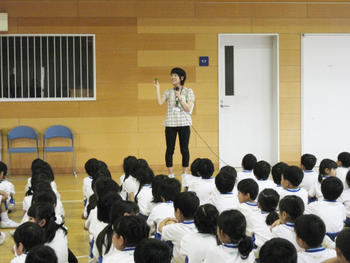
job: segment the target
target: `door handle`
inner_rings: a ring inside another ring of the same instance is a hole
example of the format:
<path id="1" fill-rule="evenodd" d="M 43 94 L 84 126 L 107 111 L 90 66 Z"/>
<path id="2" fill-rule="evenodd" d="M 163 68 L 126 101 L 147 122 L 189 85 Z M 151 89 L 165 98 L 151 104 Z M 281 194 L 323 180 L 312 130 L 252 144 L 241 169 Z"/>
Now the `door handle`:
<path id="1" fill-rule="evenodd" d="M 226 105 L 220 104 L 220 107 L 223 108 L 229 108 L 230 106 L 231 105 Z"/>

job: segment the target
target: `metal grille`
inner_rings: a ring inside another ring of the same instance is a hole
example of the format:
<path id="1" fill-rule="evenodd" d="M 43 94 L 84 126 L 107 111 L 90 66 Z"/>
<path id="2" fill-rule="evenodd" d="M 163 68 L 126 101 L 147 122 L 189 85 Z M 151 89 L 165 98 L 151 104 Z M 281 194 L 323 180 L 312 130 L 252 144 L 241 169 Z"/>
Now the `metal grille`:
<path id="1" fill-rule="evenodd" d="M 95 35 L 0 35 L 0 101 L 33 101 L 50 100 L 54 101 L 61 100 L 96 100 L 95 55 Z"/>

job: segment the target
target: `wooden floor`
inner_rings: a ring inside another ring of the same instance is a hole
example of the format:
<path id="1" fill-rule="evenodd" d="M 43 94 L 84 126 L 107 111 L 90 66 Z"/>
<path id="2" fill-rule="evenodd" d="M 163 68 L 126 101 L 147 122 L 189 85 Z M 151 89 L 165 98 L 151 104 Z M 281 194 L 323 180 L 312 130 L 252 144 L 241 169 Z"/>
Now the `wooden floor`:
<path id="1" fill-rule="evenodd" d="M 83 210 L 83 205 L 82 184 L 83 178 L 87 175 L 83 174 L 79 174 L 76 180 L 72 174 L 66 174 L 62 175 L 56 175 L 55 179 L 66 213 L 66 225 L 68 228 L 68 233 L 69 247 L 78 258 L 79 262 L 86 263 L 89 261 L 87 256 L 89 251 L 88 242 L 88 233 L 84 229 L 84 221 L 81 217 Z M 15 198 L 16 202 L 16 210 L 8 216 L 16 222 L 20 222 L 23 214 L 22 206 L 22 202 L 25 194 L 24 191 L 25 186 L 28 176 L 14 176 L 9 179 L 14 183 L 16 192 Z M 13 239 L 10 234 L 10 229 L 1 229 L 6 235 L 6 239 L 4 244 L 0 246 L 0 263 L 9 263 L 14 256 L 12 252 L 12 248 L 14 244 Z M 118 182 L 119 184 L 119 178 L 114 178 Z"/>

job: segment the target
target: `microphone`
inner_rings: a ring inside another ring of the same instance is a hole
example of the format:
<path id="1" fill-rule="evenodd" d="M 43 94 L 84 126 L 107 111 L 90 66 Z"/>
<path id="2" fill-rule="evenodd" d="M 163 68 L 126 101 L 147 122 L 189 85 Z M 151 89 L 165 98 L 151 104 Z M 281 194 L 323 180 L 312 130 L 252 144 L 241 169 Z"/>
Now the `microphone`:
<path id="1" fill-rule="evenodd" d="M 179 103 L 179 99 L 176 95 L 175 97 L 176 107 L 178 107 Z M 179 91 L 181 89 L 179 87 L 175 87 L 174 89 L 175 91 Z"/>

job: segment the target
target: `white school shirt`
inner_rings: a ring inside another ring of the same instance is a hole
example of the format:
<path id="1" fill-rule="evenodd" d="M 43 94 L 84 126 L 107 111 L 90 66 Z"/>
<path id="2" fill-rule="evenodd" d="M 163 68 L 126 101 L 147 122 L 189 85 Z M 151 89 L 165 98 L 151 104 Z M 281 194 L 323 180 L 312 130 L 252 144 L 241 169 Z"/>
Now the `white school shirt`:
<path id="1" fill-rule="evenodd" d="M 349 187 L 346 182 L 346 176 L 349 170 L 349 168 L 343 167 L 338 167 L 336 171 L 336 177 L 337 177 L 343 182 L 344 188 L 345 189 L 349 188 Z"/>
<path id="2" fill-rule="evenodd" d="M 324 221 L 326 228 L 326 233 L 333 233 L 340 232 L 344 226 L 344 222 L 346 218 L 346 214 L 344 205 L 340 202 L 334 201 L 323 200 L 319 201 L 313 202 L 306 206 L 305 214 L 313 214 L 318 216 Z"/>
<path id="3" fill-rule="evenodd" d="M 226 210 L 235 209 L 236 209 L 240 206 L 237 194 L 234 190 L 233 192 L 225 193 L 226 194 L 216 193 L 212 194 L 210 198 L 210 203 L 214 205 L 220 213 Z"/>
<path id="4" fill-rule="evenodd" d="M 253 226 L 253 224 L 252 226 L 253 221 L 249 219 L 252 218 L 257 214 L 261 211 L 260 210 L 257 203 L 250 202 L 246 202 L 240 204 L 237 209 L 238 210 L 245 216 L 247 225 L 246 230 L 246 232 L 250 235 L 253 228 Z"/>
<path id="5" fill-rule="evenodd" d="M 126 200 L 129 193 L 134 193 L 134 195 L 136 194 L 139 188 L 140 184 L 138 180 L 130 175 L 129 176 L 124 182 L 123 181 L 121 195 L 124 200 Z"/>
<path id="6" fill-rule="evenodd" d="M 186 234 L 198 232 L 193 220 L 186 220 L 186 221 L 179 223 L 165 225 L 162 230 L 162 240 L 166 241 L 170 241 L 174 244 L 173 251 L 173 257 L 171 262 L 176 263 L 184 263 L 185 261 L 185 256 L 180 253 L 181 240 Z"/>
<path id="7" fill-rule="evenodd" d="M 297 257 L 298 255 L 298 263 L 318 263 L 323 262 L 328 259 L 336 257 L 336 253 L 335 250 L 331 249 L 326 249 L 323 247 L 317 247 L 319 248 L 307 249 L 304 251 L 298 252 Z"/>
<path id="8" fill-rule="evenodd" d="M 59 228 L 56 232 L 55 236 L 51 242 L 43 244 L 50 247 L 55 251 L 58 261 L 58 263 L 68 263 L 68 242 L 67 237 L 62 229 Z"/>
<path id="9" fill-rule="evenodd" d="M 305 170 L 303 171 L 304 175 L 303 179 L 300 185 L 299 186 L 306 190 L 308 192 L 309 192 L 313 185 L 317 183 L 318 181 L 318 175 L 315 171 L 311 170 Z"/>
<path id="10" fill-rule="evenodd" d="M 249 222 L 247 225 L 247 230 L 249 235 L 253 235 L 254 233 L 255 239 L 255 244 L 260 248 L 264 243 L 272 238 L 272 233 L 269 226 L 266 223 L 266 218 L 269 214 L 265 212 L 261 212 L 259 213 L 252 213 L 247 217 L 246 218 L 247 222 Z M 249 228 L 248 230 L 248 225 L 249 225 L 250 230 Z"/>
<path id="11" fill-rule="evenodd" d="M 302 188 L 290 189 L 284 189 L 282 188 L 279 193 L 280 195 L 280 200 L 282 200 L 285 196 L 294 195 L 298 196 L 299 197 L 303 200 L 305 206 L 305 208 L 308 203 L 308 194 L 306 190 Z"/>
<path id="12" fill-rule="evenodd" d="M 186 256 L 188 260 L 189 263 L 201 263 L 204 261 L 208 248 L 217 246 L 217 241 L 215 235 L 200 233 L 189 233 L 191 234 L 187 234 L 182 238 L 180 248 L 180 252 L 181 254 Z"/>
<path id="13" fill-rule="evenodd" d="M 268 179 L 266 180 L 261 180 L 255 179 L 259 187 L 259 193 L 261 192 L 265 189 L 270 188 L 270 189 L 274 189 L 275 185 L 276 184 L 272 181 Z"/>
<path id="14" fill-rule="evenodd" d="M 204 262 L 207 263 L 233 263 L 231 262 L 238 263 L 254 263 L 255 261 L 254 253 L 252 251 L 249 255 L 247 259 L 242 259 L 240 254 L 238 250 L 238 245 L 236 244 L 225 244 L 210 248 L 209 247 Z"/>
<path id="15" fill-rule="evenodd" d="M 191 191 L 195 192 L 200 201 L 200 205 L 204 205 L 205 204 L 210 203 L 210 197 L 216 190 L 215 179 L 212 177 L 208 179 L 205 179 L 201 178 L 201 179 L 197 181 L 192 183 L 188 190 Z"/>
<path id="16" fill-rule="evenodd" d="M 192 185 L 194 183 L 200 180 L 202 178 L 198 176 L 194 176 L 191 174 L 185 174 L 182 179 L 182 186 L 184 187 L 188 187 Z"/>
<path id="17" fill-rule="evenodd" d="M 103 263 L 116 263 L 114 262 L 123 263 L 134 263 L 134 255 L 135 247 L 127 247 L 122 250 L 122 251 L 115 249 L 113 249 L 113 252 L 103 257 Z"/>
<path id="18" fill-rule="evenodd" d="M 18 256 L 17 256 L 11 260 L 11 263 L 25 263 L 26 258 L 27 254 L 25 253 L 22 254 Z"/>
<path id="19" fill-rule="evenodd" d="M 274 238 L 276 237 L 283 238 L 291 242 L 295 247 L 297 251 L 302 251 L 303 249 L 297 244 L 296 237 L 296 233 L 294 229 L 294 223 L 293 223 L 287 222 L 289 223 L 278 225 L 272 228 L 272 237 Z"/>
<path id="20" fill-rule="evenodd" d="M 169 217 L 173 218 L 175 217 L 174 210 L 173 202 L 167 201 L 169 202 L 166 202 L 158 203 L 152 210 L 147 220 L 147 224 L 152 228 L 150 229 L 154 229 L 155 225 L 158 227 L 159 225 L 160 222 Z M 156 230 L 158 231 L 158 228 Z"/>
<path id="21" fill-rule="evenodd" d="M 309 196 L 311 197 L 315 197 L 319 200 L 322 200 L 323 199 L 323 195 L 321 189 L 321 182 L 320 184 L 318 180 L 311 188 L 308 193 Z"/>
<path id="22" fill-rule="evenodd" d="M 349 219 L 350 217 L 350 188 L 346 189 L 345 189 L 342 194 L 340 198 L 340 200 L 343 204 L 345 208 L 346 212 L 346 215 Z"/>
<path id="23" fill-rule="evenodd" d="M 14 195 L 15 193 L 15 189 L 13 184 L 7 180 L 5 179 L 4 179 L 0 181 L 0 190 L 4 191 L 9 195 Z"/>
<path id="24" fill-rule="evenodd" d="M 88 200 L 90 197 L 90 196 L 94 194 L 94 193 L 91 186 L 92 181 L 92 177 L 88 176 L 90 177 L 85 177 L 83 180 L 83 194 L 84 200 Z"/>
<path id="25" fill-rule="evenodd" d="M 149 209 L 153 198 L 152 191 L 152 187 L 149 183 L 149 185 L 144 185 L 141 189 L 137 196 L 137 203 L 139 207 L 140 211 L 141 214 L 147 216 L 149 215 L 151 211 Z M 136 192 L 135 195 L 136 197 Z"/>
<path id="26" fill-rule="evenodd" d="M 239 172 L 238 171 L 237 176 L 236 184 L 237 186 L 239 182 L 244 179 L 248 179 L 248 178 L 256 180 L 256 177 L 254 175 L 253 170 L 243 170 Z"/>

